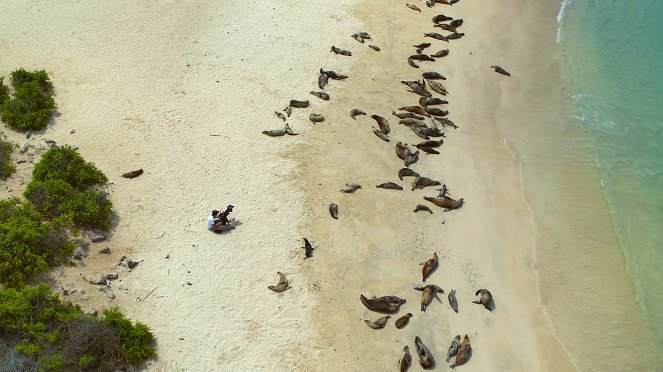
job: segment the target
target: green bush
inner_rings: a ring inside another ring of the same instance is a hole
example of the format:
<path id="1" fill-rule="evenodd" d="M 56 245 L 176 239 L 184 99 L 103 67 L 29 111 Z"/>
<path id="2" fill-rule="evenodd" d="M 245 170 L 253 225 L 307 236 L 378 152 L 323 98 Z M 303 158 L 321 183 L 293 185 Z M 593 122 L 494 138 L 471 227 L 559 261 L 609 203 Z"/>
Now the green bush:
<path id="1" fill-rule="evenodd" d="M 33 181 L 28 184 L 24 192 L 24 196 L 31 202 L 37 211 L 47 218 L 52 218 L 60 216 L 70 212 L 63 204 L 70 201 L 74 198 L 75 192 L 71 186 L 66 182 L 60 179 L 51 179 L 44 181 Z"/>
<path id="2" fill-rule="evenodd" d="M 17 89 L 28 83 L 36 82 L 41 91 L 45 93 L 49 93 L 53 87 L 51 82 L 45 70 L 36 70 L 32 72 L 29 72 L 22 68 L 19 68 L 10 74 L 12 84 L 16 90 Z"/>
<path id="3" fill-rule="evenodd" d="M 3 121 L 11 127 L 18 130 L 39 130 L 45 128 L 49 120 L 55 111 L 55 102 L 51 94 L 42 90 L 38 81 L 30 81 L 22 84 L 15 88 L 14 97 L 4 102 L 1 107 L 1 117 Z"/>
<path id="4" fill-rule="evenodd" d="M 104 174 L 95 167 L 93 163 L 86 162 L 70 145 L 50 149 L 43 154 L 40 161 L 35 166 L 33 172 L 33 180 L 43 181 L 53 179 L 59 179 L 68 183 L 75 189 L 82 190 L 90 186 L 105 184 L 108 180 Z"/>
<path id="5" fill-rule="evenodd" d="M 14 147 L 11 143 L 7 142 L 4 136 L 0 136 L 0 180 L 5 180 L 11 176 L 16 170 L 15 166 L 11 163 L 11 159 L 10 157 Z"/>
<path id="6" fill-rule="evenodd" d="M 125 359 L 132 365 L 137 366 L 145 360 L 155 355 L 156 351 L 153 346 L 155 339 L 153 335 L 147 326 L 139 322 L 133 325 L 131 321 L 125 318 L 118 307 L 103 310 L 104 318 L 103 323 L 108 326 L 115 328 L 119 331 L 120 347 L 120 352 Z"/>
<path id="7" fill-rule="evenodd" d="M 4 77 L 0 77 L 0 106 L 7 100 L 9 99 L 9 90 L 7 86 L 5 85 L 4 84 L 3 79 L 4 81 Z"/>
<path id="8" fill-rule="evenodd" d="M 106 230 L 110 228 L 112 224 L 112 202 L 106 198 L 105 193 L 93 189 L 89 189 L 82 192 L 77 192 L 72 199 L 64 203 L 63 207 L 65 211 L 72 213 L 73 217 L 73 222 L 77 225 L 86 228 L 96 228 Z"/>

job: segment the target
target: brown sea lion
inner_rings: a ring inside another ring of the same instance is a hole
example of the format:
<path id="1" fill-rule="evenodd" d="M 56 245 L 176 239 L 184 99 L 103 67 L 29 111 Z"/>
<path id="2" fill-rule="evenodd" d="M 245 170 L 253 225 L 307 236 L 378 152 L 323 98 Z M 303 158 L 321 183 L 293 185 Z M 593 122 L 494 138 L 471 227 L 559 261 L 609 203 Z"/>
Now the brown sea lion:
<path id="1" fill-rule="evenodd" d="M 426 187 L 435 186 L 441 185 L 441 182 L 433 180 L 429 178 L 425 177 L 417 177 L 413 180 L 412 184 L 412 188 L 411 191 L 413 191 L 416 189 L 422 189 Z"/>
<path id="2" fill-rule="evenodd" d="M 407 7 L 411 9 L 416 11 L 421 12 L 421 9 L 415 5 L 411 4 L 406 4 Z"/>
<path id="3" fill-rule="evenodd" d="M 301 100 L 296 100 L 292 99 L 291 101 L 290 99 L 290 104 L 289 106 L 293 108 L 306 108 L 309 106 L 309 102 L 308 100 L 304 100 L 300 101 Z"/>
<path id="4" fill-rule="evenodd" d="M 451 358 L 455 356 L 458 353 L 460 345 L 460 335 L 457 335 L 452 341 L 452 342 L 448 350 L 446 362 L 449 362 Z"/>
<path id="5" fill-rule="evenodd" d="M 491 66 L 491 68 L 493 68 L 495 72 L 508 76 L 511 76 L 510 73 L 503 69 L 502 67 L 498 66 L 494 65 L 496 66 Z"/>
<path id="6" fill-rule="evenodd" d="M 386 182 L 379 185 L 376 185 L 376 188 L 390 189 L 395 190 L 403 190 L 403 188 L 397 184 L 393 182 Z"/>
<path id="7" fill-rule="evenodd" d="M 431 116 L 425 112 L 427 111 L 425 111 L 423 107 L 417 106 L 403 106 L 405 107 L 400 107 L 399 110 L 406 111 L 417 114 L 425 116 Z"/>
<path id="8" fill-rule="evenodd" d="M 331 52 L 335 52 L 333 53 L 338 54 L 346 56 L 350 56 L 352 55 L 350 51 L 345 50 L 338 48 L 333 45 L 332 44 L 330 51 Z M 321 89 L 323 89 L 322 87 Z"/>
<path id="9" fill-rule="evenodd" d="M 278 293 L 284 292 L 285 290 L 289 288 L 288 286 L 288 282 L 285 276 L 280 272 L 276 272 L 279 276 L 279 282 L 275 285 L 273 286 L 271 285 L 267 288 Z"/>
<path id="10" fill-rule="evenodd" d="M 403 180 L 403 177 L 409 176 L 414 177 L 419 177 L 419 174 L 415 172 L 409 168 L 401 168 L 398 173 L 398 176 L 400 180 Z"/>
<path id="11" fill-rule="evenodd" d="M 491 292 L 486 289 L 480 289 L 476 291 L 475 296 L 481 294 L 481 298 L 477 301 L 473 301 L 473 303 L 483 305 L 487 310 L 492 311 L 493 299 Z"/>
<path id="12" fill-rule="evenodd" d="M 383 117 L 373 114 L 375 115 L 371 115 L 371 119 L 372 118 L 376 121 L 379 126 L 381 132 L 387 135 L 391 132 L 389 124 L 387 120 Z"/>
<path id="13" fill-rule="evenodd" d="M 452 27 L 457 28 L 461 26 L 464 22 L 464 20 L 462 19 L 455 19 L 450 22 L 450 24 Z"/>
<path id="14" fill-rule="evenodd" d="M 391 316 L 390 315 L 386 315 L 374 321 L 368 320 L 364 320 L 364 321 L 370 328 L 375 329 L 382 329 L 386 326 L 387 320 L 391 318 Z"/>
<path id="15" fill-rule="evenodd" d="M 412 317 L 412 313 L 408 313 L 403 316 L 397 319 L 395 323 L 396 328 L 401 329 L 405 327 L 408 323 L 410 318 Z"/>
<path id="16" fill-rule="evenodd" d="M 439 207 L 445 208 L 445 212 L 452 210 L 461 208 L 464 202 L 463 198 L 457 200 L 450 198 L 440 198 L 428 197 L 424 197 L 424 199 L 434 204 Z"/>
<path id="17" fill-rule="evenodd" d="M 446 77 L 445 77 L 441 74 L 437 72 L 424 72 L 423 74 L 422 72 L 422 77 L 426 79 L 433 80 L 437 79 L 446 80 Z"/>
<path id="18" fill-rule="evenodd" d="M 432 257 L 426 261 L 419 264 L 423 265 L 422 272 L 423 283 L 427 281 L 426 280 L 432 273 L 437 267 L 439 263 L 438 256 L 435 252 Z"/>
<path id="19" fill-rule="evenodd" d="M 303 248 L 305 251 L 305 259 L 313 257 L 312 256 L 313 250 L 315 249 L 312 245 L 308 240 L 307 238 L 303 238 L 304 242 L 304 246 Z"/>
<path id="20" fill-rule="evenodd" d="M 421 142 L 414 146 L 420 149 L 424 147 L 432 148 L 436 148 L 441 146 L 444 142 L 444 140 L 440 139 L 442 140 L 436 141 L 437 140 L 432 140 Z"/>
<path id="21" fill-rule="evenodd" d="M 284 129 L 280 129 L 278 130 L 268 130 L 262 131 L 262 134 L 264 134 L 271 137 L 278 137 L 283 136 L 287 133 L 286 132 Z"/>
<path id="22" fill-rule="evenodd" d="M 401 159 L 401 161 L 404 157 L 406 148 L 409 154 L 409 149 L 407 149 L 407 145 L 403 145 L 403 143 L 399 141 L 396 145 L 396 153 L 397 157 Z"/>
<path id="23" fill-rule="evenodd" d="M 421 84 L 417 85 L 413 85 L 413 87 L 408 91 L 419 95 L 423 97 L 431 97 L 432 95 L 426 88 L 424 84 Z"/>
<path id="24" fill-rule="evenodd" d="M 367 114 L 363 111 L 358 109 L 352 109 L 350 113 L 351 119 L 352 117 L 355 121 L 356 119 L 355 117 L 359 115 L 365 115 Z"/>
<path id="25" fill-rule="evenodd" d="M 460 39 L 462 37 L 466 35 L 463 33 L 454 32 L 446 36 L 448 40 Z"/>
<path id="26" fill-rule="evenodd" d="M 351 37 L 360 42 L 364 44 L 365 40 L 372 40 L 370 35 L 366 32 L 361 32 L 351 35 Z"/>
<path id="27" fill-rule="evenodd" d="M 442 14 L 439 14 L 432 18 L 432 21 L 435 23 L 439 23 L 451 20 L 454 18 L 446 16 Z"/>
<path id="28" fill-rule="evenodd" d="M 420 128 L 424 128 L 428 126 L 427 125 L 424 121 L 416 119 L 410 118 L 405 118 L 407 119 L 403 119 L 399 120 L 399 124 L 407 126 L 413 125 Z"/>
<path id="29" fill-rule="evenodd" d="M 444 293 L 443 289 L 436 285 L 427 285 L 423 287 L 415 287 L 414 290 L 422 291 L 421 308 L 421 312 L 425 312 L 427 307 L 431 302 L 434 297 L 439 293 Z"/>
<path id="30" fill-rule="evenodd" d="M 285 114 L 284 116 L 281 112 L 275 111 L 274 110 L 275 115 L 280 119 L 285 122 L 286 120 Z"/>
<path id="31" fill-rule="evenodd" d="M 419 116 L 413 113 L 409 112 L 401 113 L 397 113 L 394 111 L 392 111 L 392 115 L 393 115 L 401 119 L 414 118 L 412 119 L 423 120 L 426 118 Z"/>
<path id="32" fill-rule="evenodd" d="M 125 178 L 132 179 L 138 177 L 144 173 L 143 169 L 140 169 L 132 171 L 122 174 L 122 177 Z"/>
<path id="33" fill-rule="evenodd" d="M 412 360 L 411 355 L 409 351 L 409 347 L 406 345 L 403 349 L 404 354 L 402 358 L 400 359 L 398 364 L 400 372 L 406 372 L 412 364 Z"/>
<path id="34" fill-rule="evenodd" d="M 432 107 L 425 107 L 424 109 L 426 113 L 432 116 L 445 116 L 449 114 L 448 110 L 442 110 L 438 108 Z"/>
<path id="35" fill-rule="evenodd" d="M 441 58 L 446 56 L 449 55 L 449 50 L 447 49 L 443 50 L 441 50 L 431 55 L 431 57 L 436 58 Z"/>
<path id="36" fill-rule="evenodd" d="M 426 43 L 421 43 L 413 46 L 418 49 L 423 49 L 427 48 L 431 46 L 431 43 L 425 42 Z"/>
<path id="37" fill-rule="evenodd" d="M 320 74 L 318 80 L 318 85 L 320 89 L 324 89 L 325 87 L 328 83 L 328 76 L 324 74 Z"/>
<path id="38" fill-rule="evenodd" d="M 329 94 L 325 93 L 326 92 L 321 92 L 311 91 L 310 94 L 311 94 L 323 100 L 324 100 L 328 101 L 330 98 Z"/>
<path id="39" fill-rule="evenodd" d="M 456 30 L 455 28 L 448 24 L 442 23 L 438 24 L 437 24 L 433 27 L 437 27 L 442 29 L 446 31 L 453 32 L 457 31 Z"/>
<path id="40" fill-rule="evenodd" d="M 415 62 L 414 64 L 414 60 L 408 58 L 407 61 L 410 66 L 415 68 L 419 68 L 419 67 Z"/>
<path id="41" fill-rule="evenodd" d="M 428 80 L 427 82 L 429 87 L 435 92 L 445 96 L 449 93 L 444 85 L 434 81 Z"/>
<path id="42" fill-rule="evenodd" d="M 435 117 L 434 120 L 438 122 L 444 126 L 450 126 L 456 129 L 458 129 L 458 126 L 452 121 L 448 119 L 444 118 Z"/>
<path id="43" fill-rule="evenodd" d="M 373 299 L 381 301 L 385 301 L 396 304 L 401 305 L 407 302 L 406 301 L 406 300 L 394 295 L 385 295 L 387 296 L 375 297 L 377 296 L 372 296 L 372 300 Z"/>
<path id="44" fill-rule="evenodd" d="M 361 185 L 355 184 L 350 184 L 346 183 L 347 188 L 339 190 L 344 193 L 353 193 L 357 190 L 361 188 Z"/>
<path id="45" fill-rule="evenodd" d="M 386 300 L 382 299 L 369 299 L 362 295 L 360 295 L 360 299 L 363 304 L 370 310 L 382 313 L 386 313 L 391 314 L 398 312 L 400 307 L 402 303 L 396 302 L 390 302 Z"/>
<path id="46" fill-rule="evenodd" d="M 288 118 L 289 117 L 290 117 L 292 113 L 292 107 L 289 105 L 282 111 L 286 112 Z"/>
<path id="47" fill-rule="evenodd" d="M 433 211 L 428 207 L 424 205 L 419 204 L 415 207 L 414 212 L 425 211 L 430 212 L 428 213 L 433 214 Z"/>
<path id="48" fill-rule="evenodd" d="M 407 58 L 410 59 L 420 61 L 429 61 L 434 62 L 435 60 L 435 59 L 425 54 L 416 54 L 411 56 Z"/>
<path id="49" fill-rule="evenodd" d="M 434 154 L 432 155 L 440 154 L 440 152 L 434 149 L 430 148 L 424 148 L 426 147 L 422 148 L 421 147 L 421 152 L 422 151 L 427 154 L 425 155 L 429 155 Z"/>
<path id="50" fill-rule="evenodd" d="M 348 76 L 346 75 L 339 74 L 334 71 L 326 71 L 321 68 L 320 69 L 320 74 L 323 74 L 327 76 L 332 79 L 337 80 L 343 80 L 348 78 Z"/>
<path id="51" fill-rule="evenodd" d="M 415 336 L 415 342 L 416 350 L 419 357 L 419 361 L 422 368 L 426 369 L 430 369 L 435 366 L 435 362 L 433 357 L 431 353 L 418 336 Z"/>
<path id="52" fill-rule="evenodd" d="M 309 116 L 309 120 L 314 123 L 323 122 L 325 119 L 324 115 L 313 113 L 312 112 Z"/>
<path id="53" fill-rule="evenodd" d="M 454 311 L 457 313 L 458 313 L 458 305 L 457 300 L 455 294 L 456 292 L 453 288 L 448 295 L 448 297 L 449 303 Z"/>
<path id="54" fill-rule="evenodd" d="M 468 335 L 465 335 L 464 340 L 460 343 L 458 352 L 456 355 L 455 362 L 449 366 L 450 368 L 454 368 L 457 366 L 465 364 L 470 359 L 472 352 L 472 348 L 469 339 Z"/>
<path id="55" fill-rule="evenodd" d="M 338 219 L 338 214 L 339 210 L 337 204 L 333 203 L 332 202 L 329 206 L 329 210 L 330 214 L 334 219 Z"/>
<path id="56" fill-rule="evenodd" d="M 417 151 L 413 153 L 410 153 L 404 156 L 404 165 L 407 167 L 415 163 L 419 160 L 419 151 Z"/>
<path id="57" fill-rule="evenodd" d="M 370 48 L 375 51 L 379 51 L 381 50 L 378 46 L 374 45 L 368 45 L 369 47 Z"/>
<path id="58" fill-rule="evenodd" d="M 430 137 L 425 134 L 420 128 L 414 125 L 406 125 L 418 136 L 426 140 L 430 140 Z"/>
<path id="59" fill-rule="evenodd" d="M 432 137 L 446 137 L 445 133 L 440 131 L 438 128 L 421 128 L 421 132 L 426 135 Z M 423 150 L 426 148 L 422 148 L 420 149 L 428 154 L 436 154 L 440 153 L 430 148 L 427 149 L 429 150 Z"/>
<path id="60" fill-rule="evenodd" d="M 447 38 L 444 36 L 438 33 L 432 32 L 428 32 L 423 34 L 426 37 L 430 37 L 439 40 L 446 41 L 448 42 Z"/>
<path id="61" fill-rule="evenodd" d="M 437 97 L 420 97 L 419 102 L 420 106 L 424 107 L 443 104 L 447 104 L 450 103 L 446 100 L 443 100 Z"/>
<path id="62" fill-rule="evenodd" d="M 374 127 L 372 127 L 373 133 L 379 138 L 386 142 L 390 142 L 390 140 L 386 134 L 380 130 Z"/>

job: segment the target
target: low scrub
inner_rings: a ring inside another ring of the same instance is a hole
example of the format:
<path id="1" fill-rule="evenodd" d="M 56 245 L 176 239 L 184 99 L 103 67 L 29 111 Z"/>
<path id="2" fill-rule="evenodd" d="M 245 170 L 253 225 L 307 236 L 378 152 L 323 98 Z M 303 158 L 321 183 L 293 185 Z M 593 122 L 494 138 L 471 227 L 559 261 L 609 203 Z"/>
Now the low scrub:
<path id="1" fill-rule="evenodd" d="M 52 84 L 49 79 L 47 73 L 43 70 L 29 72 L 23 69 L 19 69 L 11 73 L 11 81 L 14 88 L 14 93 L 12 98 L 7 97 L 3 100 L 0 96 L 0 118 L 8 125 L 12 128 L 18 130 L 39 130 L 46 127 L 55 110 L 56 105 L 52 95 Z M 7 93 L 5 86 L 5 93 Z"/>
<path id="2" fill-rule="evenodd" d="M 4 77 L 0 77 L 0 107 L 5 101 L 9 99 L 9 91 L 8 87 L 4 84 Z"/>
<path id="3" fill-rule="evenodd" d="M 16 168 L 11 162 L 11 154 L 14 148 L 14 145 L 6 141 L 5 137 L 0 135 L 0 180 L 5 180 L 11 176 L 15 172 Z"/>
<path id="4" fill-rule="evenodd" d="M 90 186 L 101 185 L 105 184 L 108 180 L 106 176 L 92 163 L 86 161 L 73 149 L 69 145 L 50 149 L 43 154 L 40 160 L 35 166 L 33 172 L 33 180 L 42 181 L 57 179 L 65 181 L 73 188 L 77 190 L 82 190 Z"/>

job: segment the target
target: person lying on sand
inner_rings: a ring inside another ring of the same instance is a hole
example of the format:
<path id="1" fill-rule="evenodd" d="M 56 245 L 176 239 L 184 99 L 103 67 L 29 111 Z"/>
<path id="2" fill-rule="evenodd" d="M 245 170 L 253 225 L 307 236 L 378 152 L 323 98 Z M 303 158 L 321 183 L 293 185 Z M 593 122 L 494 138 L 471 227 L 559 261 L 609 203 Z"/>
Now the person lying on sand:
<path id="1" fill-rule="evenodd" d="M 217 210 L 213 210 L 208 217 L 208 222 L 207 226 L 210 231 L 220 232 L 228 230 L 235 227 L 229 224 L 234 220 L 229 220 L 228 216 L 232 211 L 234 207 L 233 205 L 228 205 L 225 211 L 221 213 Z"/>

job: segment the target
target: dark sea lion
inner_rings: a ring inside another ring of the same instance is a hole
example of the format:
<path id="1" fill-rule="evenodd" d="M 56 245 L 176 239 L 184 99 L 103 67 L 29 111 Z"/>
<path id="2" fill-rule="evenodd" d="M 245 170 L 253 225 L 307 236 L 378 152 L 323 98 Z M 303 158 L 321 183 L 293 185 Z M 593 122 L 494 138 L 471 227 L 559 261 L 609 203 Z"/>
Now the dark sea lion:
<path id="1" fill-rule="evenodd" d="M 416 189 L 422 189 L 426 187 L 435 186 L 441 185 L 441 182 L 433 180 L 429 178 L 425 177 L 417 177 L 413 180 L 412 184 L 412 188 L 411 191 L 413 191 Z"/>
<path id="2" fill-rule="evenodd" d="M 358 34 L 355 34 L 351 35 L 351 37 L 361 43 L 365 43 L 364 38 L 360 37 Z"/>
<path id="3" fill-rule="evenodd" d="M 369 310 L 384 313 L 392 314 L 398 312 L 401 304 L 400 303 L 392 302 L 380 299 L 369 299 L 362 295 L 360 295 L 360 300 Z"/>
<path id="4" fill-rule="evenodd" d="M 323 122 L 325 119 L 324 115 L 312 113 L 309 116 L 309 120 L 314 123 Z"/>
<path id="5" fill-rule="evenodd" d="M 425 134 L 420 128 L 414 125 L 407 125 L 416 135 L 423 139 L 428 140 L 431 138 Z"/>
<path id="6" fill-rule="evenodd" d="M 428 207 L 424 205 L 419 204 L 415 207 L 414 211 L 415 213 L 421 211 L 426 211 L 430 213 L 431 214 L 433 214 L 433 211 Z"/>
<path id="7" fill-rule="evenodd" d="M 464 20 L 462 19 L 455 19 L 450 22 L 450 24 L 452 27 L 457 28 L 461 26 L 464 22 Z"/>
<path id="8" fill-rule="evenodd" d="M 443 140 L 435 141 L 437 140 L 431 140 L 422 142 L 414 146 L 420 149 L 424 147 L 432 148 L 436 148 L 441 146 L 444 142 Z"/>
<path id="9" fill-rule="evenodd" d="M 321 68 L 320 69 L 320 74 L 323 74 L 327 76 L 332 79 L 337 80 L 343 80 L 349 77 L 346 75 L 339 74 L 334 71 L 326 71 Z"/>
<path id="10" fill-rule="evenodd" d="M 122 177 L 125 178 L 132 179 L 138 177 L 144 173 L 143 169 L 140 169 L 132 171 L 122 174 Z"/>
<path id="11" fill-rule="evenodd" d="M 438 257 L 436 253 L 434 253 L 433 256 L 426 261 L 422 263 L 419 265 L 423 265 L 422 272 L 423 283 L 424 282 L 425 282 L 427 278 L 428 278 L 438 265 L 439 262 Z"/>
<path id="12" fill-rule="evenodd" d="M 387 295 L 385 296 L 377 297 L 373 296 L 372 299 L 382 301 L 387 301 L 387 302 L 396 304 L 401 305 L 407 302 L 406 301 L 406 300 L 394 295 Z"/>
<path id="13" fill-rule="evenodd" d="M 408 323 L 410 318 L 412 317 L 412 313 L 408 313 L 403 316 L 397 319 L 395 323 L 396 328 L 401 329 L 405 327 Z"/>
<path id="14" fill-rule="evenodd" d="M 397 184 L 392 182 L 386 182 L 379 185 L 376 185 L 376 188 L 390 189 L 395 190 L 403 190 L 403 188 Z"/>
<path id="15" fill-rule="evenodd" d="M 409 168 L 401 168 L 398 173 L 398 176 L 400 180 L 403 180 L 403 177 L 409 176 L 412 177 L 419 177 L 419 173 L 415 172 Z"/>
<path id="16" fill-rule="evenodd" d="M 332 44 L 330 51 L 331 52 L 335 52 L 333 53 L 338 54 L 346 56 L 350 56 L 352 55 L 350 51 L 345 50 L 338 48 L 337 48 L 333 45 Z"/>
<path id="17" fill-rule="evenodd" d="M 285 114 L 284 116 L 281 112 L 275 111 L 274 110 L 275 115 L 280 119 L 285 122 L 286 120 Z"/>
<path id="18" fill-rule="evenodd" d="M 455 356 L 458 353 L 460 345 L 460 335 L 457 335 L 452 341 L 452 342 L 448 350 L 446 362 L 449 362 L 451 358 Z"/>
<path id="19" fill-rule="evenodd" d="M 415 342 L 416 350 L 419 357 L 419 361 L 422 368 L 426 369 L 430 369 L 434 367 L 435 363 L 434 359 L 431 353 L 418 336 L 415 336 Z"/>
<path id="20" fill-rule="evenodd" d="M 423 73 L 422 74 L 423 78 L 431 80 L 439 79 L 444 80 L 446 80 L 446 77 L 437 72 L 425 72 Z"/>
<path id="21" fill-rule="evenodd" d="M 325 87 L 328 83 L 328 76 L 324 74 L 320 74 L 318 80 L 318 85 L 320 89 L 324 89 Z"/>
<path id="22" fill-rule="evenodd" d="M 440 152 L 434 149 L 430 148 L 424 148 L 426 147 L 420 149 L 427 155 L 434 154 L 440 154 Z"/>
<path id="23" fill-rule="evenodd" d="M 286 112 L 287 116 L 290 117 L 292 113 L 292 108 L 290 105 L 286 107 L 283 111 Z"/>
<path id="24" fill-rule="evenodd" d="M 425 116 L 431 116 L 425 112 L 427 111 L 425 111 L 423 107 L 417 106 L 403 106 L 405 107 L 400 107 L 399 110 L 407 111 L 413 113 Z"/>
<path id="25" fill-rule="evenodd" d="M 419 102 L 420 106 L 424 107 L 443 104 L 448 104 L 449 102 L 445 100 L 443 100 L 437 97 L 420 97 Z"/>
<path id="26" fill-rule="evenodd" d="M 388 121 L 383 117 L 373 114 L 375 115 L 371 115 L 371 119 L 372 117 L 377 123 L 379 125 L 380 131 L 386 135 L 390 134 L 390 127 Z"/>
<path id="27" fill-rule="evenodd" d="M 288 123 L 286 123 L 284 127 L 286 134 L 291 135 L 299 135 L 296 133 L 294 133 Z"/>
<path id="28" fill-rule="evenodd" d="M 290 107 L 297 108 L 306 108 L 309 106 L 309 102 L 310 101 L 306 100 L 301 101 L 292 99 L 291 101 L 290 99 Z"/>
<path id="29" fill-rule="evenodd" d="M 339 212 L 337 204 L 333 203 L 332 202 L 329 206 L 329 210 L 330 214 L 334 219 L 338 219 L 338 212 Z"/>
<path id="30" fill-rule="evenodd" d="M 426 6 L 429 7 L 429 8 L 434 6 L 435 4 L 435 0 L 426 0 Z"/>
<path id="31" fill-rule="evenodd" d="M 276 272 L 279 276 L 279 281 L 276 285 L 272 286 L 268 286 L 268 290 L 269 289 L 278 293 L 284 292 L 285 290 L 289 288 L 288 286 L 288 282 L 285 276 L 280 272 Z"/>
<path id="32" fill-rule="evenodd" d="M 407 61 L 410 66 L 415 68 L 419 68 L 419 66 L 414 63 L 414 60 L 408 58 Z"/>
<path id="33" fill-rule="evenodd" d="M 379 138 L 386 142 L 390 142 L 390 140 L 386 134 L 385 134 L 380 130 L 374 127 L 372 127 L 373 133 Z"/>
<path id="34" fill-rule="evenodd" d="M 448 299 L 451 306 L 453 310 L 457 313 L 458 313 L 458 305 L 457 300 L 455 294 L 456 292 L 453 288 L 450 293 L 448 295 Z"/>
<path id="35" fill-rule="evenodd" d="M 511 76 L 510 73 L 503 69 L 502 67 L 498 66 L 491 66 L 491 68 L 493 68 L 495 72 L 508 76 Z"/>
<path id="36" fill-rule="evenodd" d="M 431 116 L 445 116 L 449 114 L 448 110 L 442 110 L 438 108 L 432 107 L 427 107 L 423 108 L 425 112 Z"/>
<path id="37" fill-rule="evenodd" d="M 309 93 L 321 99 L 328 101 L 330 98 L 329 94 L 328 94 L 324 92 L 320 92 L 312 91 Z"/>
<path id="38" fill-rule="evenodd" d="M 356 119 L 355 117 L 359 115 L 365 115 L 367 114 L 363 111 L 358 109 L 352 109 L 350 113 L 351 119 L 352 117 L 355 121 Z"/>
<path id="39" fill-rule="evenodd" d="M 391 316 L 390 315 L 386 315 L 374 321 L 368 320 L 364 320 L 364 321 L 370 328 L 375 329 L 382 329 L 386 326 L 387 320 L 391 318 Z"/>
<path id="40" fill-rule="evenodd" d="M 421 308 L 421 312 L 425 312 L 427 307 L 432 301 L 433 298 L 439 293 L 444 293 L 443 289 L 436 285 L 427 285 L 423 287 L 415 287 L 414 290 L 422 291 Z"/>
<path id="41" fill-rule="evenodd" d="M 409 112 L 401 113 L 397 113 L 394 111 L 392 111 L 392 115 L 393 115 L 401 119 L 405 119 L 410 118 L 420 120 L 424 120 L 425 118 L 421 116 L 419 116 L 413 113 Z"/>
<path id="42" fill-rule="evenodd" d="M 421 132 L 426 135 L 432 137 L 446 137 L 445 133 L 440 131 L 438 128 L 420 128 Z M 430 148 L 426 149 L 427 148 L 421 148 L 422 152 L 423 151 L 427 154 L 438 154 L 440 153 Z"/>
<path id="43" fill-rule="evenodd" d="M 411 355 L 409 351 L 409 347 L 406 345 L 403 349 L 404 354 L 402 358 L 400 359 L 398 364 L 400 372 L 406 372 L 412 364 L 412 360 Z"/>
<path id="44" fill-rule="evenodd" d="M 460 343 L 458 352 L 456 355 L 455 362 L 449 366 L 450 368 L 454 368 L 457 366 L 465 364 L 470 359 L 472 352 L 472 348 L 469 339 L 468 335 L 465 335 L 464 340 Z"/>
<path id="45" fill-rule="evenodd" d="M 417 94 L 425 98 L 432 97 L 432 94 L 426 89 L 425 85 L 421 84 L 423 85 L 416 85 L 410 92 Z"/>
<path id="46" fill-rule="evenodd" d="M 411 4 L 406 4 L 407 7 L 411 9 L 416 11 L 421 12 L 421 9 L 415 5 Z"/>
<path id="47" fill-rule="evenodd" d="M 412 164 L 416 163 L 419 159 L 419 151 L 416 151 L 416 152 L 405 155 L 404 160 L 404 164 L 407 168 L 408 167 Z"/>
<path id="48" fill-rule="evenodd" d="M 435 189 L 439 191 L 438 196 L 440 198 L 446 198 L 449 194 L 449 190 L 445 183 L 444 185 L 443 183 L 442 188 L 438 189 Z"/>
<path id="49" fill-rule="evenodd" d="M 396 153 L 397 157 L 403 160 L 407 146 L 408 145 L 403 145 L 403 143 L 399 141 L 396 145 Z M 409 148 L 408 151 L 409 153 Z"/>
<path id="50" fill-rule="evenodd" d="M 278 130 L 268 130 L 262 131 L 262 134 L 264 134 L 271 137 L 278 137 L 283 136 L 287 133 L 286 132 L 284 129 L 280 129 Z"/>
<path id="51" fill-rule="evenodd" d="M 450 126 L 456 129 L 458 129 L 458 127 L 454 122 L 450 120 L 445 118 L 440 118 L 436 117 L 433 119 L 441 124 L 441 125 L 446 126 Z"/>
<path id="52" fill-rule="evenodd" d="M 491 293 L 491 292 L 486 289 L 478 289 L 480 290 L 476 291 L 475 296 L 481 294 L 481 298 L 477 301 L 473 301 L 473 303 L 483 305 L 487 310 L 492 311 L 493 297 Z"/>
<path id="53" fill-rule="evenodd" d="M 427 125 L 424 121 L 416 119 L 410 118 L 405 118 L 407 119 L 403 119 L 399 120 L 399 124 L 408 126 L 413 125 L 422 128 L 427 127 Z"/>
<path id="54" fill-rule="evenodd" d="M 451 17 L 446 16 L 442 14 L 439 14 L 432 18 L 432 21 L 435 23 L 439 23 L 452 20 L 454 19 Z"/>
<path id="55" fill-rule="evenodd" d="M 439 207 L 445 208 L 445 212 L 452 210 L 461 208 L 464 202 L 463 198 L 457 200 L 450 198 L 440 198 L 428 197 L 424 197 L 425 200 L 429 201 Z"/>
<path id="56" fill-rule="evenodd" d="M 339 190 L 344 193 L 353 193 L 357 190 L 361 188 L 361 185 L 355 184 L 350 184 L 346 183 L 347 188 Z"/>
<path id="57" fill-rule="evenodd" d="M 407 58 L 410 59 L 420 61 L 429 61 L 434 62 L 435 60 L 435 59 L 425 54 L 416 54 L 411 56 Z"/>
<path id="58" fill-rule="evenodd" d="M 425 83 L 419 80 L 401 80 L 401 83 L 407 86 L 411 89 L 421 88 L 425 88 Z"/>
<path id="59" fill-rule="evenodd" d="M 447 95 L 448 93 L 447 89 L 441 84 L 435 81 L 427 80 L 428 86 L 434 91 L 442 95 Z"/>
<path id="60" fill-rule="evenodd" d="M 313 250 L 315 249 L 308 240 L 307 238 L 303 238 L 304 242 L 304 246 L 303 248 L 305 251 L 305 259 L 313 257 L 312 256 Z"/>
<path id="61" fill-rule="evenodd" d="M 441 50 L 437 52 L 436 53 L 431 55 L 431 57 L 436 58 L 441 58 L 446 56 L 449 55 L 449 50 L 447 49 L 443 50 Z"/>
<path id="62" fill-rule="evenodd" d="M 463 33 L 454 32 L 446 36 L 448 40 L 460 39 L 462 37 L 466 35 Z"/>
<path id="63" fill-rule="evenodd" d="M 370 35 L 366 32 L 361 32 L 351 35 L 351 37 L 358 41 L 362 43 L 364 43 L 365 40 L 372 40 Z"/>
<path id="64" fill-rule="evenodd" d="M 453 32 L 457 31 L 456 30 L 455 28 L 448 24 L 442 23 L 438 23 L 440 24 L 437 24 L 433 27 L 437 27 L 442 29 L 446 31 Z"/>
<path id="65" fill-rule="evenodd" d="M 448 42 L 447 38 L 444 36 L 438 33 L 432 32 L 428 32 L 423 34 L 426 37 L 430 37 L 439 40 L 446 41 Z"/>
<path id="66" fill-rule="evenodd" d="M 421 43 L 413 46 L 418 49 L 423 49 L 427 48 L 431 46 L 431 43 L 425 42 L 426 43 Z"/>
<path id="67" fill-rule="evenodd" d="M 375 51 L 379 51 L 381 50 L 378 46 L 374 45 L 368 45 L 369 47 L 370 48 Z"/>

